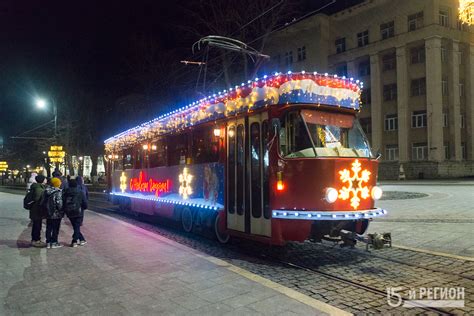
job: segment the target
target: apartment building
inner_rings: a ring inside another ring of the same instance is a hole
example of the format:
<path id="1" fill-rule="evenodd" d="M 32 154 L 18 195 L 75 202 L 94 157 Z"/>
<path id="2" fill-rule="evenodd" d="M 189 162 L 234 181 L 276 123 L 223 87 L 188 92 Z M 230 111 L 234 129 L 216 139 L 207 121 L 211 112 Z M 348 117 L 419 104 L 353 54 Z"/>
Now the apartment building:
<path id="1" fill-rule="evenodd" d="M 401 164 L 408 178 L 428 178 L 470 176 L 474 175 L 474 29 L 462 24 L 457 18 L 458 0 L 368 0 L 362 3 L 331 15 L 317 14 L 296 22 L 272 34 L 265 52 L 272 57 L 266 67 L 266 71 L 298 71 L 302 70 L 335 73 L 341 76 L 352 77 L 363 81 L 362 108 L 359 117 L 374 150 L 382 153 L 380 172 L 381 178 L 398 178 Z"/>

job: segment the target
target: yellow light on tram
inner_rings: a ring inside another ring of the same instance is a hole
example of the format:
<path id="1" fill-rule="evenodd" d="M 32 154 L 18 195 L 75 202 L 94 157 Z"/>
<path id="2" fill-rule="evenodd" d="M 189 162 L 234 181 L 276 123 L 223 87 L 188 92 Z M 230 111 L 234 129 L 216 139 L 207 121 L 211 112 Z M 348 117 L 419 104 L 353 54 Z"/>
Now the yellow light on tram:
<path id="1" fill-rule="evenodd" d="M 221 130 L 219 128 L 215 128 L 213 132 L 215 137 L 220 137 L 221 134 Z"/>
<path id="2" fill-rule="evenodd" d="M 234 130 L 229 130 L 228 134 L 230 138 L 231 137 L 234 137 L 235 133 Z"/>
<path id="3" fill-rule="evenodd" d="M 108 156 L 109 159 L 112 159 L 113 157 L 110 153 Z"/>
<path id="4" fill-rule="evenodd" d="M 156 151 L 157 150 L 157 146 L 156 145 L 152 145 L 152 147 L 151 147 L 153 151 Z"/>
<path id="5" fill-rule="evenodd" d="M 144 150 L 148 150 L 148 145 L 146 144 L 142 146 L 144 147 L 143 148 Z"/>
<path id="6" fill-rule="evenodd" d="M 117 155 L 116 154 L 114 158 L 117 159 L 120 157 Z"/>

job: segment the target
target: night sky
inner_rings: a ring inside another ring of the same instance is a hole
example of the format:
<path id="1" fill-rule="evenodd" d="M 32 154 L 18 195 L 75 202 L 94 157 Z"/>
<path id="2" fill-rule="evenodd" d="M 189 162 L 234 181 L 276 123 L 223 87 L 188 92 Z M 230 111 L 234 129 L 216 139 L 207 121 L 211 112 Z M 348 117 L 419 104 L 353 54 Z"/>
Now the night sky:
<path id="1" fill-rule="evenodd" d="M 197 69 L 186 68 L 178 62 L 182 59 L 200 59 L 191 54 L 191 44 L 200 37 L 185 30 L 193 25 L 193 20 L 187 13 L 191 6 L 200 6 L 200 0 L 160 1 L 112 1 L 106 0 L 96 1 L 32 0 L 2 0 L 0 5 L 0 136 L 4 137 L 6 145 L 13 143 L 9 137 L 48 121 L 52 115 L 34 108 L 34 99 L 38 96 L 63 100 L 74 98 L 74 91 L 81 91 L 81 95 L 95 101 L 73 106 L 84 106 L 105 116 L 96 131 L 101 139 L 136 123 L 124 121 L 117 125 L 107 119 L 115 111 L 114 104 L 118 98 L 131 93 L 142 93 L 141 86 L 131 79 L 133 75 L 129 66 L 129 61 L 135 50 L 134 39 L 143 37 L 152 40 L 160 51 L 166 51 L 174 75 L 196 80 L 198 73 Z M 295 19 L 325 4 L 331 0 L 287 0 L 296 3 Z M 335 11 L 360 1 L 337 1 L 325 11 Z M 179 104 L 185 102 L 185 97 L 177 93 L 173 102 Z M 69 110 L 58 103 L 60 115 Z M 229 0 L 212 0 L 217 1 L 230 1 L 239 6 L 239 1 Z M 250 21 L 255 13 L 249 13 Z"/>

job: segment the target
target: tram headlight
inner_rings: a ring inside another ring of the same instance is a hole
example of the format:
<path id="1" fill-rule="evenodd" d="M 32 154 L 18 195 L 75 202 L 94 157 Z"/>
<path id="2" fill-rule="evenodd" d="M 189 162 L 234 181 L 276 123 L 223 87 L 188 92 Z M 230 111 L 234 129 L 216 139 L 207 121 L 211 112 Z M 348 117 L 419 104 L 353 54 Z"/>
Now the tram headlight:
<path id="1" fill-rule="evenodd" d="M 376 186 L 374 186 L 371 191 L 371 195 L 374 200 L 378 200 L 382 197 L 383 191 L 380 187 Z"/>
<path id="2" fill-rule="evenodd" d="M 335 189 L 330 187 L 326 189 L 325 198 L 325 200 L 329 203 L 333 203 L 337 200 L 338 196 L 338 191 Z"/>

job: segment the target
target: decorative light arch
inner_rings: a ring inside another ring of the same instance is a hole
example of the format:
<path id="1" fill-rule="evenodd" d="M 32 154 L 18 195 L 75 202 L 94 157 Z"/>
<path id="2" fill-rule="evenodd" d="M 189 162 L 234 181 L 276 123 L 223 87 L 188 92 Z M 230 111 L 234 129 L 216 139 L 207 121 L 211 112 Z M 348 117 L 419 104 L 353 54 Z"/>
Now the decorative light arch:
<path id="1" fill-rule="evenodd" d="M 474 24 L 474 0 L 459 0 L 459 18 L 460 20 L 463 24 L 472 25 Z"/>

